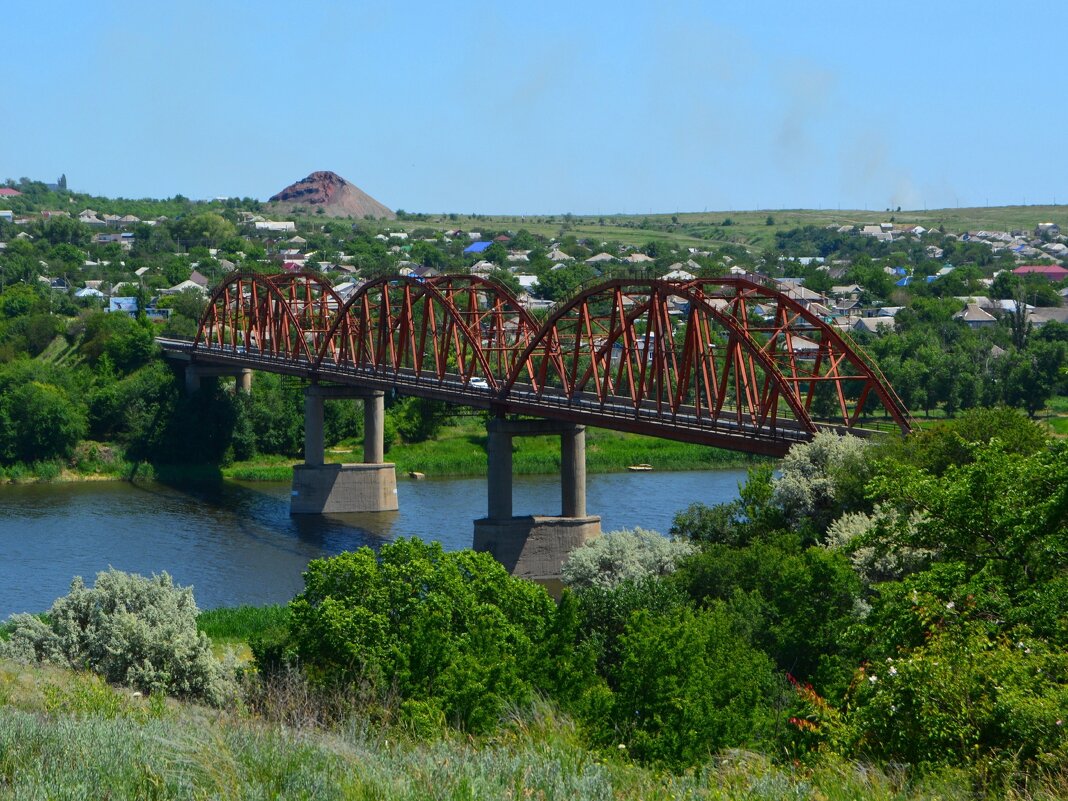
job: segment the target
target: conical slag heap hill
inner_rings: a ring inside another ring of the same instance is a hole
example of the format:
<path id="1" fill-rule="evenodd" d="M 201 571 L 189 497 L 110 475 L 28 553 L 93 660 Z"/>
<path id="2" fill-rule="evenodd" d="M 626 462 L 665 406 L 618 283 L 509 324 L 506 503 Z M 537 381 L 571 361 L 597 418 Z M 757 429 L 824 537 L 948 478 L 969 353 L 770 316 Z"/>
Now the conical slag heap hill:
<path id="1" fill-rule="evenodd" d="M 361 219 L 369 215 L 377 219 L 396 219 L 396 213 L 364 192 L 358 187 L 331 171 L 318 171 L 297 182 L 292 184 L 270 198 L 269 202 L 273 204 L 280 210 L 289 211 L 297 206 L 315 213 L 321 208 L 327 217 L 349 217 Z"/>

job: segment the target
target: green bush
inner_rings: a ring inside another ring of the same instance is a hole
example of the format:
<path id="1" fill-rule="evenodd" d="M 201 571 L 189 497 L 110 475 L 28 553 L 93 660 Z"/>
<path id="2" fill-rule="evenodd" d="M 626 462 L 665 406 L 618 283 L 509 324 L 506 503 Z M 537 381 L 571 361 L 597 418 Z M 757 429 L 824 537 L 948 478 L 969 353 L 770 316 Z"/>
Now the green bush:
<path id="1" fill-rule="evenodd" d="M 711 544 L 702 552 L 686 560 L 672 578 L 682 586 L 696 605 L 718 600 L 727 603 L 734 612 L 738 625 L 744 627 L 755 642 L 772 656 L 781 669 L 804 679 L 819 680 L 826 691 L 832 684 L 848 678 L 853 666 L 849 664 L 843 669 L 839 661 L 843 633 L 854 620 L 854 611 L 860 584 L 849 561 L 843 554 L 815 546 L 805 547 L 797 535 L 782 534 L 741 548 Z"/>
<path id="2" fill-rule="evenodd" d="M 970 763 L 981 767 L 985 774 L 1009 776 L 1019 770 L 1036 767 L 1051 771 L 1068 770 L 1068 657 L 1061 649 L 1052 649 L 1036 638 L 1022 637 L 1014 642 L 989 634 L 983 624 L 949 622 L 947 628 L 934 634 L 922 647 L 859 669 L 850 698 L 847 722 L 857 755 L 904 762 L 923 767 Z"/>
<path id="3" fill-rule="evenodd" d="M 439 544 L 403 539 L 383 546 L 378 556 L 369 548 L 311 562 L 305 575 L 305 589 L 290 605 L 288 652 L 297 657 L 314 683 L 360 687 L 374 699 L 382 700 L 392 694 L 401 701 L 415 701 L 420 721 L 435 718 L 434 707 L 447 722 L 475 732 L 494 727 L 507 705 L 526 703 L 537 688 L 529 678 L 539 672 L 538 655 L 554 621 L 555 605 L 541 587 L 513 577 L 488 554 L 465 551 L 445 553 Z M 279 642 L 266 649 L 277 658 Z"/>
<path id="4" fill-rule="evenodd" d="M 87 588 L 80 577 L 73 580 L 69 594 L 54 601 L 46 621 L 29 614 L 13 615 L 9 622 L 12 628 L 10 639 L 0 644 L 0 656 L 31 662 L 48 662 L 78 670 L 88 669 L 101 675 L 106 681 L 132 686 L 146 692 L 164 692 L 221 706 L 237 692 L 234 680 L 213 656 L 209 637 L 196 631 L 197 610 L 191 589 L 176 587 L 166 573 L 148 578 L 112 569 L 98 574 L 94 588 Z"/>
<path id="5" fill-rule="evenodd" d="M 70 456 L 78 442 L 86 433 L 86 421 L 84 411 L 80 404 L 74 402 L 63 389 L 55 385 L 31 381 L 0 397 L 0 455 L 9 459 L 29 462 Z"/>
<path id="6" fill-rule="evenodd" d="M 690 600 L 678 583 L 661 581 L 654 577 L 648 576 L 639 580 L 625 580 L 611 587 L 592 585 L 575 593 L 581 622 L 581 640 L 593 648 L 600 674 L 604 676 L 612 676 L 619 666 L 619 642 L 631 617 L 636 612 L 645 611 L 655 615 L 665 615 L 690 606 Z"/>
<path id="7" fill-rule="evenodd" d="M 730 615 L 718 606 L 699 611 L 680 609 L 661 616 L 642 611 L 633 616 L 621 640 L 621 662 L 608 721 L 601 721 L 597 734 L 603 745 L 619 744 L 636 759 L 674 767 L 700 764 L 719 750 L 758 742 L 770 718 L 770 700 L 777 684 L 771 659 L 753 647 L 734 629 Z"/>
<path id="8" fill-rule="evenodd" d="M 705 543 L 743 546 L 772 532 L 786 527 L 787 523 L 781 508 L 774 502 L 776 485 L 775 464 L 766 461 L 748 468 L 746 481 L 739 485 L 739 499 L 711 507 L 696 503 L 676 514 L 669 532 L 673 538 Z"/>

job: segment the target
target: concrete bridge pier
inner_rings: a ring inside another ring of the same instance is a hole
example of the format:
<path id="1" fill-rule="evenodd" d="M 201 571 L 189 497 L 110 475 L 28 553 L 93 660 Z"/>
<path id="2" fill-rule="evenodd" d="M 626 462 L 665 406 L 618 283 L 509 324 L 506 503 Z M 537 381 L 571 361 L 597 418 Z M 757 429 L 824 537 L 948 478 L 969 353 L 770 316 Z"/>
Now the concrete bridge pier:
<path id="1" fill-rule="evenodd" d="M 221 376 L 235 377 L 237 390 L 250 393 L 252 385 L 252 369 L 220 365 L 207 365 L 190 362 L 184 367 L 185 389 L 187 395 L 192 394 L 200 389 L 205 379 L 214 380 Z"/>
<path id="2" fill-rule="evenodd" d="M 474 522 L 474 550 L 489 552 L 514 575 L 543 583 L 551 592 L 558 593 L 561 587 L 561 568 L 571 550 L 600 535 L 600 517 L 587 515 L 586 507 L 585 426 L 544 420 L 510 421 L 495 417 L 488 422 L 488 516 Z M 559 434 L 561 439 L 561 516 L 512 516 L 512 437 Z"/>
<path id="3" fill-rule="evenodd" d="M 359 512 L 396 511 L 398 507 L 395 464 L 384 462 L 384 392 L 347 387 L 324 387 L 313 385 L 305 389 L 305 463 L 294 467 L 291 501 L 291 514 L 313 514 Z M 351 464 L 326 464 L 323 432 L 324 402 L 329 399 L 358 398 L 364 400 L 364 462 Z"/>

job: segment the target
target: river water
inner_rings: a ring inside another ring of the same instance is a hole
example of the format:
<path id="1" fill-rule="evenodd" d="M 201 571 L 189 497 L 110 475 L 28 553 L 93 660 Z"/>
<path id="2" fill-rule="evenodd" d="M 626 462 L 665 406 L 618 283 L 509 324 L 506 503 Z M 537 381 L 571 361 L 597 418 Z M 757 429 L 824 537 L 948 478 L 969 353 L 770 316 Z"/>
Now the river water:
<path id="1" fill-rule="evenodd" d="M 311 559 L 407 536 L 438 540 L 447 551 L 471 547 L 473 520 L 486 514 L 486 481 L 482 478 L 414 481 L 398 477 L 400 512 L 296 517 L 289 516 L 290 484 L 222 482 L 178 487 L 156 483 L 101 482 L 0 486 L 0 621 L 16 611 L 45 611 L 56 597 L 66 594 L 72 577 L 80 575 L 89 581 L 108 566 L 145 575 L 167 571 L 180 585 L 192 585 L 200 608 L 286 602 L 303 588 L 301 573 Z M 587 509 L 601 516 L 603 531 L 639 526 L 667 533 L 674 514 L 697 500 L 710 505 L 736 498 L 745 470 L 600 474 L 587 477 Z M 547 475 L 514 477 L 514 515 L 560 513 L 559 478 Z"/>

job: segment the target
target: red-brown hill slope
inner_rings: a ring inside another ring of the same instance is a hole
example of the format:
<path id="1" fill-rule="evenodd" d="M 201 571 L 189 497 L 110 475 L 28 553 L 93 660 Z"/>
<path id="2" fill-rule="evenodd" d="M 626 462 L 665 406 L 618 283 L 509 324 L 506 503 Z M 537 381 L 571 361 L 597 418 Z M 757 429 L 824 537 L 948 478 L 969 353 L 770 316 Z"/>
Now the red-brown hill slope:
<path id="1" fill-rule="evenodd" d="M 369 215 L 377 219 L 396 219 L 393 211 L 364 192 L 358 187 L 331 171 L 318 171 L 289 186 L 270 198 L 269 202 L 277 205 L 277 209 L 288 211 L 298 206 L 313 212 L 322 207 L 324 215 L 334 217 L 350 217 L 360 219 Z"/>

